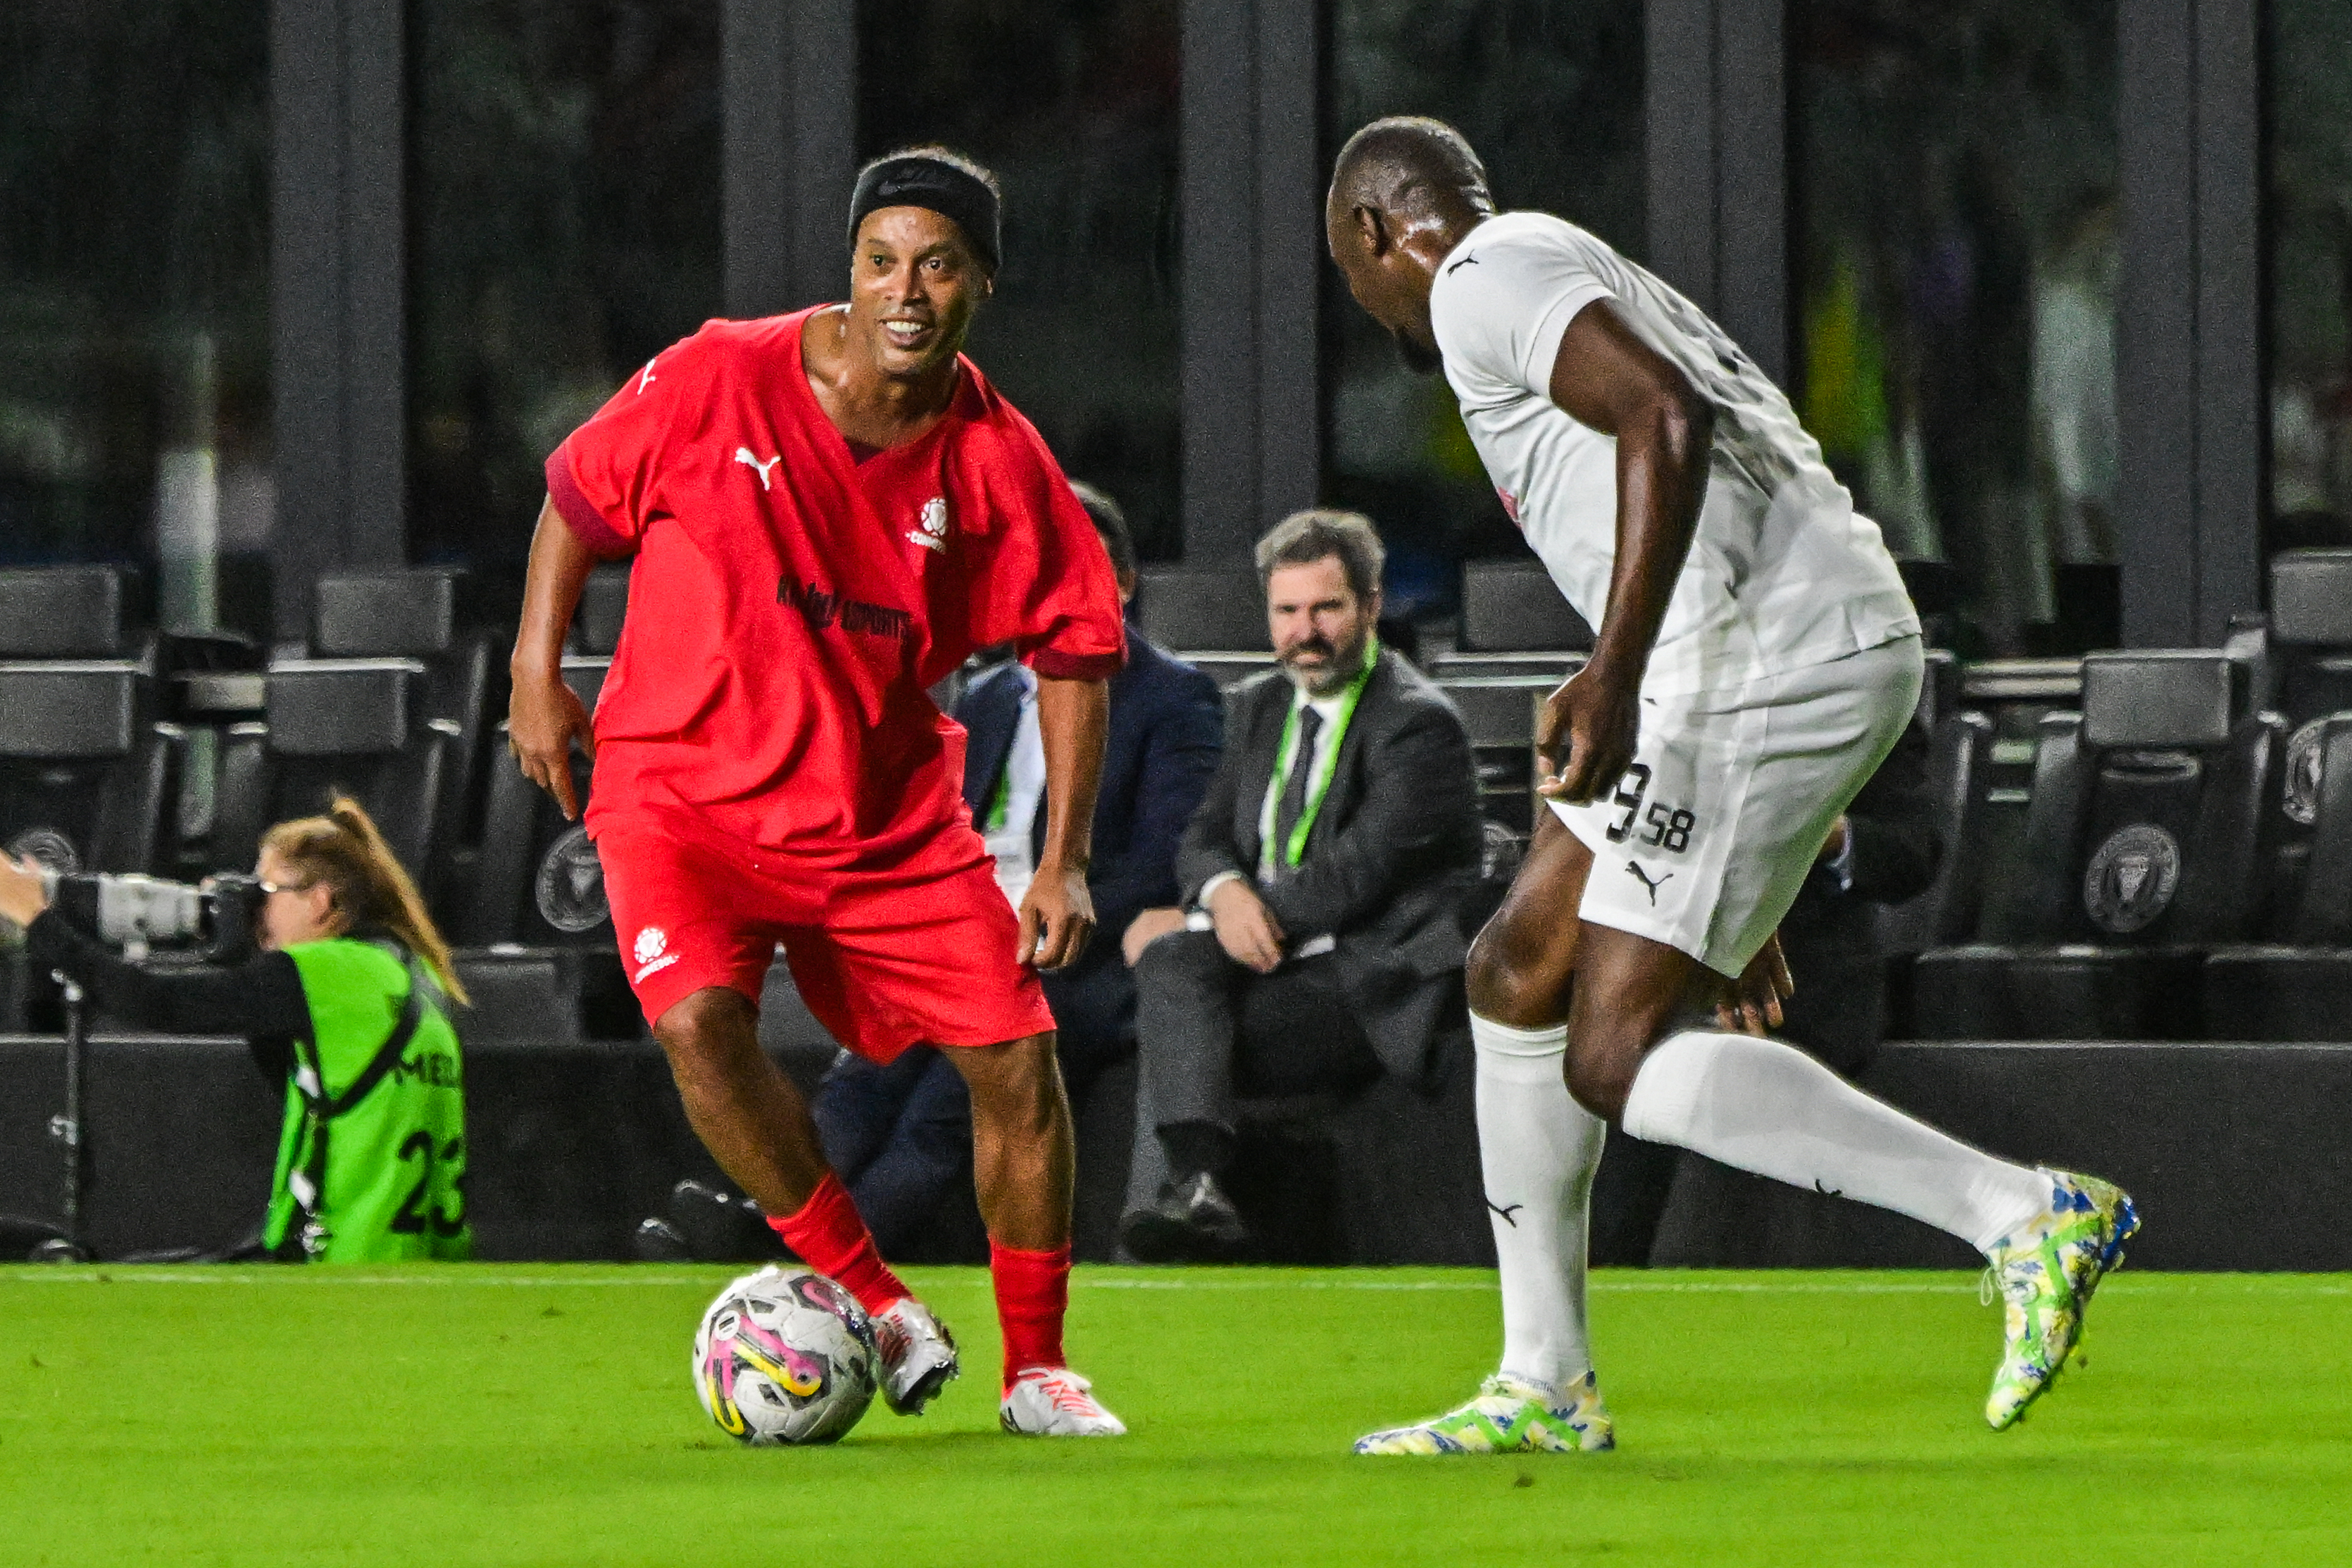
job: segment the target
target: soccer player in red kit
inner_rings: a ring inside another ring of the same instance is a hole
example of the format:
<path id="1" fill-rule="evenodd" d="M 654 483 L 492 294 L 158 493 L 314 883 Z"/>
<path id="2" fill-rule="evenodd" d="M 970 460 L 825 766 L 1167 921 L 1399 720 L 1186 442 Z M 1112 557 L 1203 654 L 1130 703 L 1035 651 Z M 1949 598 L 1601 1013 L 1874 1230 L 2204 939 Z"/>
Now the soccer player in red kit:
<path id="1" fill-rule="evenodd" d="M 756 1003 L 779 942 L 803 999 L 845 1047 L 884 1063 L 918 1042 L 945 1047 L 971 1087 L 976 1175 L 1003 1337 L 1003 1426 L 1018 1434 L 1096 1437 L 1125 1431 L 1064 1359 L 1073 1163 L 1072 1119 L 1055 1061 L 1054 1023 L 1034 972 L 1076 959 L 1094 923 L 1085 878 L 1110 676 L 1125 656 L 1119 599 L 1105 549 L 1041 437 L 959 351 L 1000 259 L 995 180 L 945 149 L 917 149 L 867 165 L 852 198 L 849 302 L 749 322 L 717 320 L 655 357 L 550 457 L 513 666 L 510 737 L 521 767 L 575 814 L 566 757 L 576 738 L 595 760 L 589 810 L 625 965 L 699 1137 L 798 1256 L 852 1291 L 876 1320 L 891 1408 L 915 1414 L 959 1370 L 952 1337 L 892 1273 L 823 1154 L 803 1098 L 758 1046 Z M 1013 641 L 1038 674 L 1048 820 L 1036 877 L 1017 915 L 1006 905 L 961 794 L 965 735 L 925 694 L 978 647 Z M 585 575 L 599 559 L 633 559 L 629 614 L 593 722 L 558 675 L 562 644 Z"/>

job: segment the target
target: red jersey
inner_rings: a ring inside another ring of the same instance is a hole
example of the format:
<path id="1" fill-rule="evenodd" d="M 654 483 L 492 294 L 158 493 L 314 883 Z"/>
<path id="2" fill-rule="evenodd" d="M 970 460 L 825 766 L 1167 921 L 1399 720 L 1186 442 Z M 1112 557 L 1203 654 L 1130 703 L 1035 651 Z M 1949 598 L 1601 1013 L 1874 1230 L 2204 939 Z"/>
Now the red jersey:
<path id="1" fill-rule="evenodd" d="M 634 556 L 628 616 L 593 719 L 598 747 L 590 825 L 642 807 L 681 807 L 751 845 L 840 864 L 886 864 L 918 850 L 961 814 L 964 732 L 926 694 L 978 648 L 1010 640 L 1042 674 L 1093 680 L 1115 674 L 1125 655 L 1120 602 L 1108 553 L 1042 438 L 964 357 L 951 409 L 920 439 L 858 460 L 816 400 L 802 359 L 802 329 L 814 310 L 751 321 L 716 320 L 656 357 L 547 459 L 549 495 L 569 526 L 600 557 Z"/>

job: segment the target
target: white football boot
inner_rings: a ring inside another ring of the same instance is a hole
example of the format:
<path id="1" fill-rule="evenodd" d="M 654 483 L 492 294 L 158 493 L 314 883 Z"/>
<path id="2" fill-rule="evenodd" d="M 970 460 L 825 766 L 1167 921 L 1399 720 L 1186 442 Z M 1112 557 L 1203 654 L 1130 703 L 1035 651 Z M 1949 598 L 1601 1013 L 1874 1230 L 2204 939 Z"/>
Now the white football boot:
<path id="1" fill-rule="evenodd" d="M 1125 1424 L 1092 1396 L 1090 1381 L 1066 1367 L 1032 1367 L 1020 1370 L 1011 1389 L 1003 1396 L 1000 1409 L 1001 1425 L 1007 1433 L 1042 1437 L 1104 1437 L 1126 1435 Z"/>
<path id="2" fill-rule="evenodd" d="M 889 1409 L 898 1415 L 919 1415 L 927 1404 L 961 1373 L 958 1353 L 951 1334 L 927 1307 L 911 1297 L 904 1297 L 871 1319 L 883 1367 L 882 1391 Z"/>

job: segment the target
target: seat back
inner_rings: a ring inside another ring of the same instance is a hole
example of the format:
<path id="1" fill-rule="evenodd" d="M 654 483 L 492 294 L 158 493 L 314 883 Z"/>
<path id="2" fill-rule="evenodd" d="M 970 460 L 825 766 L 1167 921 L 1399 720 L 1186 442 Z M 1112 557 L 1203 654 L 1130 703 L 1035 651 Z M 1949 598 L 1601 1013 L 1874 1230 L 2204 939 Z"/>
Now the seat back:
<path id="1" fill-rule="evenodd" d="M 1988 905 L 1984 929 L 1989 940 L 2021 943 L 2086 942 L 2111 946 L 2205 945 L 2247 934 L 2256 907 L 2254 881 L 2263 833 L 2263 810 L 2284 736 L 2277 717 L 2247 712 L 2248 672 L 2224 652 L 2198 650 L 2092 654 L 2084 663 L 2082 713 L 2048 715 L 2042 721 L 2022 861 Z"/>
<path id="2" fill-rule="evenodd" d="M 1879 949 L 1885 955 L 1915 954 L 1964 940 L 1976 928 L 1983 885 L 1985 810 L 1990 786 L 1993 725 L 1979 712 L 1948 712 L 1932 725 L 1927 781 L 1937 820 L 1945 829 L 1944 846 L 1929 887 L 1904 903 L 1883 907 L 1878 917 Z M 1934 709 L 1935 689 L 1932 684 L 1922 690 L 1922 717 Z"/>
<path id="3" fill-rule="evenodd" d="M 2336 711 L 2352 711 L 2352 549 L 2302 549 L 2279 552 L 2272 560 L 2270 632 L 2280 666 L 2278 705 L 2292 724 L 2299 727 Z"/>
<path id="4" fill-rule="evenodd" d="M 267 721 L 229 726 L 223 752 L 212 848 L 215 863 L 231 868 L 252 864 L 262 835 L 275 821 L 318 813 L 334 790 L 347 791 L 369 811 L 398 860 L 421 882 L 441 851 L 446 771 L 458 737 L 453 721 L 427 716 L 423 698 L 426 670 L 414 658 L 276 661 L 265 675 Z"/>
<path id="5" fill-rule="evenodd" d="M 112 872 L 165 872 L 176 850 L 176 798 L 185 737 L 177 727 L 158 721 L 162 697 L 150 658 L 131 656 L 133 639 L 123 626 L 125 591 L 121 572 L 102 566 L 0 570 L 0 845 L 58 866 Z"/>
<path id="6" fill-rule="evenodd" d="M 599 862 L 583 824 L 565 821 L 559 808 L 506 754 L 507 726 L 502 722 L 496 729 L 498 747 L 491 762 L 484 829 L 471 894 L 456 918 L 457 941 L 470 947 L 516 943 L 528 947 L 577 946 L 611 949 L 614 939 Z M 604 657 L 569 656 L 563 662 L 564 677 L 593 712 L 610 663 Z M 584 811 L 590 794 L 592 770 L 585 757 L 575 752 L 571 761 L 574 792 Z"/>
<path id="7" fill-rule="evenodd" d="M 454 567 L 343 571 L 322 576 L 318 583 L 312 651 L 320 659 L 406 658 L 420 663 L 425 675 L 417 695 L 425 720 L 441 724 L 449 738 L 441 769 L 442 797 L 436 805 L 444 837 L 451 846 L 467 837 L 476 821 L 494 665 L 491 636 L 484 632 L 461 630 L 458 619 L 463 572 Z M 444 893 L 448 866 L 411 866 L 431 897 Z"/>
<path id="8" fill-rule="evenodd" d="M 1484 675 L 1442 678 L 1437 684 L 1461 714 L 1471 742 L 1482 812 L 1488 821 L 1500 824 L 1517 835 L 1533 831 L 1535 765 L 1533 747 L 1537 706 L 1559 683 L 1559 676 Z"/>
<path id="9" fill-rule="evenodd" d="M 1593 631 L 1568 602 L 1540 563 L 1531 560 L 1470 560 L 1464 564 L 1459 644 L 1464 650 L 1486 652 L 1590 650 L 1593 645 Z"/>
<path id="10" fill-rule="evenodd" d="M 2340 713 L 2315 722 L 2318 725 L 2316 779 L 2313 793 L 2307 859 L 2285 936 L 2298 946 L 2352 946 L 2352 713 Z"/>
<path id="11" fill-rule="evenodd" d="M 629 567 L 607 564 L 594 569 L 583 585 L 573 624 L 573 640 L 580 653 L 608 657 L 615 652 L 625 622 L 631 576 Z"/>
<path id="12" fill-rule="evenodd" d="M 1254 572 L 1247 570 L 1212 570 L 1157 567 L 1143 570 L 1136 605 L 1145 635 L 1162 646 L 1178 652 L 1213 651 L 1255 652 L 1270 647 L 1264 594 Z"/>

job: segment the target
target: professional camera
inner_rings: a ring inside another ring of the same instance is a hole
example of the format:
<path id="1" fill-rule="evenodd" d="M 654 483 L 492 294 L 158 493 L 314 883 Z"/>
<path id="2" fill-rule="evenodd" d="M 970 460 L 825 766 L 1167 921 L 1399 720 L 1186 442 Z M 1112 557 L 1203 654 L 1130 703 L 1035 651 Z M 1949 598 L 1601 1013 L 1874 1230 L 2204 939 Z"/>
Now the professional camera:
<path id="1" fill-rule="evenodd" d="M 265 894 L 253 876 L 233 873 L 215 875 L 200 887 L 142 875 L 49 872 L 44 876 L 49 900 L 68 920 L 140 957 L 152 945 L 186 945 L 210 963 L 236 964 L 256 951 L 256 928 Z"/>

